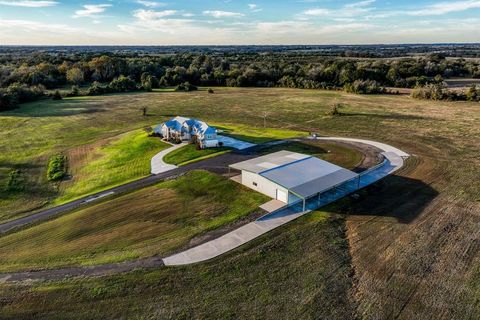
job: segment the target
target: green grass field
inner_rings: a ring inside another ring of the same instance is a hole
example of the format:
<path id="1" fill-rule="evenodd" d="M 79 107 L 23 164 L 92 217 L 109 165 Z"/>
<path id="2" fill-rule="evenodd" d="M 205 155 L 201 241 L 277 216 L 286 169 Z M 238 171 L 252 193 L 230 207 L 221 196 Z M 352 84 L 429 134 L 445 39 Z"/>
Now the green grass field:
<path id="1" fill-rule="evenodd" d="M 307 136 L 309 132 L 295 130 L 291 129 L 283 129 L 268 127 L 254 127 L 247 125 L 236 124 L 226 123 L 218 123 L 214 124 L 217 129 L 221 131 L 221 134 L 229 136 L 241 140 L 253 143 L 263 143 L 276 140 L 287 139 Z"/>
<path id="2" fill-rule="evenodd" d="M 232 149 L 224 147 L 214 148 L 209 148 L 198 150 L 195 144 L 189 144 L 174 150 L 166 155 L 163 160 L 167 163 L 175 165 L 181 165 L 195 161 L 195 160 L 204 159 L 208 157 L 212 157 L 217 155 L 224 154 Z"/>
<path id="3" fill-rule="evenodd" d="M 21 287 L 0 285 L 0 296 L 8 297 L 8 301 L 0 306 L 0 311 L 5 319 L 28 319 L 33 313 L 40 319 L 134 318 L 139 319 L 223 319 L 227 318 L 296 319 L 348 319 L 354 315 L 353 303 L 347 292 L 351 286 L 351 278 L 344 276 L 351 273 L 348 253 L 342 249 L 347 246 L 341 218 L 330 217 L 325 212 L 316 212 L 289 225 L 259 238 L 249 245 L 212 262 L 179 268 L 161 268 L 154 270 L 101 278 L 82 279 L 49 283 L 36 283 Z"/>
<path id="4" fill-rule="evenodd" d="M 148 137 L 146 133 L 140 130 L 135 130 L 110 139 L 103 144 L 95 147 L 87 146 L 69 150 L 69 161 L 71 180 L 60 184 L 60 196 L 56 201 L 56 203 L 66 202 L 84 195 L 93 193 L 150 174 L 150 161 L 152 157 L 160 151 L 171 146 L 154 137 Z"/>
<path id="5" fill-rule="evenodd" d="M 195 236 L 235 221 L 246 216 L 268 199 L 264 196 L 223 177 L 203 171 L 194 171 L 178 179 L 166 182 L 101 203 L 1 238 L 0 245 L 0 272 L 49 268 L 64 266 L 100 264 L 116 262 L 155 255 L 163 256 L 185 245 Z"/>
<path id="6" fill-rule="evenodd" d="M 480 312 L 480 294 L 478 288 L 480 254 L 477 241 L 480 206 L 480 108 L 479 103 L 431 101 L 418 101 L 405 96 L 385 95 L 362 96 L 333 91 L 262 88 L 216 88 L 214 96 L 202 91 L 187 93 L 158 92 L 127 94 L 28 104 L 17 110 L 0 114 L 0 172 L 2 185 L 14 168 L 20 171 L 27 189 L 1 194 L 2 217 L 17 215 L 23 210 L 57 199 L 62 191 L 45 182 L 45 167 L 49 156 L 85 146 L 98 151 L 110 139 L 179 114 L 204 120 L 219 127 L 238 126 L 249 132 L 229 132 L 243 137 L 269 136 L 273 129 L 372 139 L 390 144 L 414 155 L 399 172 L 362 193 L 360 199 L 326 208 L 324 212 L 308 215 L 211 262 L 178 268 L 166 268 L 98 278 L 15 284 L 0 284 L 0 313 L 5 319 L 56 318 L 244 318 L 286 319 L 297 318 L 427 319 L 434 315 L 441 319 L 475 319 Z M 345 116 L 335 117 L 325 115 L 333 103 L 343 103 Z M 150 115 L 142 118 L 139 106 L 148 106 Z M 263 128 L 263 112 L 268 112 L 267 129 Z M 66 245 L 65 241 L 56 240 L 57 246 Z M 15 268 L 14 260 L 5 262 Z M 19 244 L 28 241 L 17 237 Z"/>

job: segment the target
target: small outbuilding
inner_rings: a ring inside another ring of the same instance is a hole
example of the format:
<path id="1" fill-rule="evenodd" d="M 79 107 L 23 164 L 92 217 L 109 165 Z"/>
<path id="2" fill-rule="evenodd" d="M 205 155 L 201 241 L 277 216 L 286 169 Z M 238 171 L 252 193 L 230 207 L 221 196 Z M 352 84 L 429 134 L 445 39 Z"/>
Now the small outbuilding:
<path id="1" fill-rule="evenodd" d="M 347 194 L 352 190 L 356 189 L 358 181 L 358 174 L 331 163 L 312 156 L 284 150 L 230 165 L 231 170 L 232 169 L 241 171 L 241 183 L 250 188 L 289 205 L 301 203 L 304 211 L 307 205 L 310 209 L 318 208 L 323 203 L 332 198 L 336 193 L 341 192 Z"/>

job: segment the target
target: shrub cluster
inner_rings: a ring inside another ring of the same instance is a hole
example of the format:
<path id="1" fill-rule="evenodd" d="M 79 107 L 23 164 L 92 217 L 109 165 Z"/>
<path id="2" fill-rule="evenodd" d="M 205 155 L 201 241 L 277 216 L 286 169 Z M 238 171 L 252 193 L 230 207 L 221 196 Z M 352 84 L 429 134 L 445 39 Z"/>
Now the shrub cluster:
<path id="1" fill-rule="evenodd" d="M 25 189 L 25 183 L 24 178 L 20 170 L 14 170 L 9 173 L 7 183 L 5 187 L 5 191 L 9 191 L 12 192 L 17 191 L 21 191 Z"/>
<path id="2" fill-rule="evenodd" d="M 16 107 L 20 103 L 28 102 L 33 101 L 45 95 L 45 89 L 42 85 L 34 86 L 30 86 L 30 87 L 25 84 L 18 83 L 14 83 L 4 89 L 0 89 L 0 111 L 10 110 Z"/>
<path id="3" fill-rule="evenodd" d="M 193 85 L 188 82 L 184 82 L 186 83 L 179 84 L 179 85 L 175 87 L 175 91 L 183 91 L 188 92 L 198 90 L 198 88 L 197 87 Z"/>
<path id="4" fill-rule="evenodd" d="M 378 84 L 378 82 L 371 80 L 357 80 L 352 83 L 348 83 L 344 85 L 344 89 L 346 92 L 360 94 L 378 94 L 385 93 L 386 89 L 382 87 Z"/>
<path id="5" fill-rule="evenodd" d="M 93 96 L 96 95 L 100 95 L 108 93 L 112 93 L 127 92 L 141 90 L 143 87 L 138 87 L 135 81 L 129 77 L 128 77 L 122 75 L 117 78 L 113 79 L 107 86 L 103 86 L 97 81 L 93 82 L 91 86 L 88 88 L 87 95 Z"/>
<path id="6" fill-rule="evenodd" d="M 67 170 L 67 160 L 66 156 L 62 155 L 56 155 L 51 158 L 48 164 L 47 173 L 47 177 L 49 181 L 56 181 L 61 179 L 66 176 Z"/>

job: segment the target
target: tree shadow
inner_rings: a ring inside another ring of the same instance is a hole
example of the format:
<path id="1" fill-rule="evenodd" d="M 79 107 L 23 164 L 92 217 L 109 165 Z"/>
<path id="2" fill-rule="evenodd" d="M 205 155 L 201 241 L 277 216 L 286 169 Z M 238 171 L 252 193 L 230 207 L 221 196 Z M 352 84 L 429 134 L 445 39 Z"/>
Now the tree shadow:
<path id="1" fill-rule="evenodd" d="M 365 218 L 373 216 L 384 217 L 394 217 L 398 222 L 408 224 L 415 220 L 432 201 L 437 197 L 439 193 L 429 185 L 420 180 L 410 178 L 401 176 L 391 175 L 355 193 L 358 197 L 354 196 L 350 196 L 331 205 L 326 207 L 326 210 L 332 212 L 358 216 L 358 217 L 365 216 Z"/>

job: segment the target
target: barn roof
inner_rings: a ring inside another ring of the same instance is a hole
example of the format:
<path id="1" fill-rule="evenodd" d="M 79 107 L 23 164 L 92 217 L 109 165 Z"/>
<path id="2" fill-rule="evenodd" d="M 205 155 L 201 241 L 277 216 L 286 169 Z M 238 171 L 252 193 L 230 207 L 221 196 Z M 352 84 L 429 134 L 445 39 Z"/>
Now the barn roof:
<path id="1" fill-rule="evenodd" d="M 230 167 L 238 170 L 242 170 L 249 171 L 255 173 L 259 173 L 264 171 L 268 169 L 276 168 L 280 166 L 292 163 L 292 162 L 311 157 L 311 156 L 288 151 L 282 150 L 283 151 L 276 152 L 248 160 L 234 164 L 230 165 Z"/>
<path id="2" fill-rule="evenodd" d="M 302 197 L 308 197 L 317 193 L 325 191 L 339 184 L 357 177 L 356 173 L 326 161 L 311 156 L 284 150 L 264 156 L 231 165 L 233 169 L 244 170 L 256 173 Z"/>

